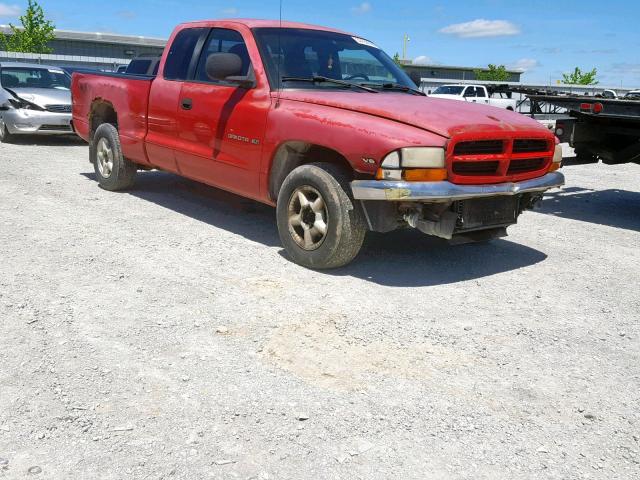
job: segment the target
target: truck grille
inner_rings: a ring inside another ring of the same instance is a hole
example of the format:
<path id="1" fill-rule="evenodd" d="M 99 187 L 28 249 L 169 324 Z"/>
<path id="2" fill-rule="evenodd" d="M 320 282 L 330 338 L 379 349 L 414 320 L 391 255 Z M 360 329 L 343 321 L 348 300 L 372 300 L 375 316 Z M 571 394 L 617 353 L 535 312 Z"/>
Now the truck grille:
<path id="1" fill-rule="evenodd" d="M 71 131 L 71 126 L 69 125 L 44 125 L 40 126 L 39 131 Z"/>
<path id="2" fill-rule="evenodd" d="M 499 161 L 470 161 L 466 162 L 462 161 L 457 161 L 453 163 L 453 172 L 458 175 L 494 175 L 499 167 Z"/>
<path id="3" fill-rule="evenodd" d="M 72 111 L 72 106 L 70 105 L 46 105 L 45 107 L 47 111 L 55 113 L 71 113 Z"/>
<path id="4" fill-rule="evenodd" d="M 516 159 L 511 161 L 508 170 L 508 174 L 515 174 L 533 171 L 539 170 L 544 166 L 545 162 L 545 158 L 535 158 L 533 159 Z"/>
<path id="5" fill-rule="evenodd" d="M 456 144 L 454 151 L 454 155 L 462 156 L 465 155 L 476 155 L 499 154 L 503 153 L 504 149 L 504 142 L 501 140 L 482 140 L 480 141 L 467 141 Z"/>
<path id="6" fill-rule="evenodd" d="M 549 150 L 549 144 L 546 140 L 540 139 L 515 139 L 513 146 L 513 153 L 518 153 L 545 152 Z"/>
<path id="7" fill-rule="evenodd" d="M 455 183 L 464 184 L 497 183 L 507 181 L 518 181 L 544 174 L 551 163 L 555 146 L 551 140 L 546 138 L 505 138 L 473 140 L 466 137 L 454 142 L 448 149 L 449 180 Z"/>

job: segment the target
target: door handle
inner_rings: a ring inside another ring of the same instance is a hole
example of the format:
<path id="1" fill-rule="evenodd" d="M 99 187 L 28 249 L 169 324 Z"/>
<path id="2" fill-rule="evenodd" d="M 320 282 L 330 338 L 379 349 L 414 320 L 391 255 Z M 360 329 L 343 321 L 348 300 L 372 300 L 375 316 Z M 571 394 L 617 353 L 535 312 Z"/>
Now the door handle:
<path id="1" fill-rule="evenodd" d="M 193 104 L 192 99 L 188 98 L 184 98 L 183 100 L 182 98 L 181 105 L 182 109 L 187 110 L 191 110 L 193 106 Z"/>

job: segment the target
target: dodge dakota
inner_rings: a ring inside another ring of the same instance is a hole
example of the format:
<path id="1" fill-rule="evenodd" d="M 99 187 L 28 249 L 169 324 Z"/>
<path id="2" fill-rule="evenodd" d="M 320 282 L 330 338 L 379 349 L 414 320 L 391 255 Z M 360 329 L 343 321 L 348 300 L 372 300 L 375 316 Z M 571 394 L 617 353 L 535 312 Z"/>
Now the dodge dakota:
<path id="1" fill-rule="evenodd" d="M 349 263 L 359 253 L 367 231 L 387 232 L 400 228 L 411 228 L 456 242 L 481 241 L 506 235 L 506 227 L 516 223 L 520 214 L 540 201 L 544 191 L 564 184 L 560 169 L 562 156 L 554 135 L 536 121 L 513 112 L 471 103 L 449 101 L 426 97 L 397 65 L 370 40 L 333 29 L 287 22 L 252 20 L 225 20 L 185 23 L 174 29 L 155 76 L 97 73 L 74 73 L 72 80 L 73 127 L 90 144 L 89 153 L 99 185 L 106 190 L 130 189 L 139 170 L 161 169 L 275 206 L 278 231 L 284 248 L 293 261 L 311 268 L 335 268 Z"/>

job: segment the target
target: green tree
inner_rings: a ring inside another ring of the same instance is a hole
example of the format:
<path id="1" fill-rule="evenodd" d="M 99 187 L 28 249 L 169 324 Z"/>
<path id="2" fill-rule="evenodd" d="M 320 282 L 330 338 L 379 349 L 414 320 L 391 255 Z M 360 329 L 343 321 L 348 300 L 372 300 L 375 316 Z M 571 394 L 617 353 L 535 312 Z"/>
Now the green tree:
<path id="1" fill-rule="evenodd" d="M 508 81 L 510 77 L 509 73 L 504 65 L 497 66 L 492 64 L 489 64 L 486 70 L 480 69 L 474 70 L 475 75 L 477 80 L 484 81 Z"/>
<path id="2" fill-rule="evenodd" d="M 399 53 L 396 52 L 394 56 L 393 57 L 394 62 L 398 65 L 400 66 L 402 65 Z"/>
<path id="3" fill-rule="evenodd" d="M 45 15 L 43 10 L 36 0 L 28 0 L 28 7 L 24 14 L 20 17 L 21 27 L 17 27 L 10 23 L 11 34 L 5 35 L 0 33 L 0 48 L 7 51 L 27 53 L 49 53 L 53 50 L 47 44 L 55 38 L 54 31 L 55 27 L 53 23 L 45 18 Z"/>
<path id="4" fill-rule="evenodd" d="M 579 67 L 575 67 L 574 71 L 569 74 L 563 74 L 562 83 L 566 84 L 581 85 L 595 85 L 599 83 L 596 79 L 597 69 L 595 68 L 588 72 L 582 72 Z"/>

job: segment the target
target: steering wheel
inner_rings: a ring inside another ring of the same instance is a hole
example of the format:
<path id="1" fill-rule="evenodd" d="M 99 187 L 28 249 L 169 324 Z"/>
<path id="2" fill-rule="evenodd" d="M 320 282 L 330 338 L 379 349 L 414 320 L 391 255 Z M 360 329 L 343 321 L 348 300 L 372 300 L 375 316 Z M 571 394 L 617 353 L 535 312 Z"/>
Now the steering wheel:
<path id="1" fill-rule="evenodd" d="M 356 73 L 358 74 L 351 75 L 348 77 L 344 79 L 347 80 L 352 80 L 357 78 L 361 78 L 366 81 L 370 81 L 370 79 L 367 74 L 361 73 Z"/>

